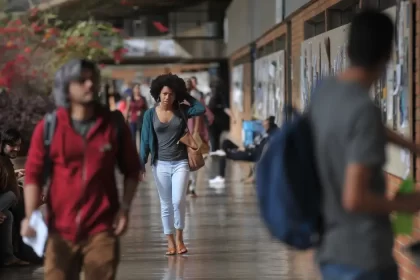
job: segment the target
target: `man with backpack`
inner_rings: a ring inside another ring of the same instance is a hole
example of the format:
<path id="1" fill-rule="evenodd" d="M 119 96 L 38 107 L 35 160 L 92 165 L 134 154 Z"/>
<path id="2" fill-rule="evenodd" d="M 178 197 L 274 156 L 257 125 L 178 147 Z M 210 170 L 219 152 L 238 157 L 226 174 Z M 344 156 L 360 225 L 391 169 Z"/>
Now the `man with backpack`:
<path id="1" fill-rule="evenodd" d="M 392 198 L 387 197 L 385 175 L 383 170 L 386 160 L 385 144 L 392 143 L 419 155 L 420 147 L 400 136 L 383 125 L 380 111 L 370 98 L 370 87 L 385 72 L 393 47 L 394 24 L 388 16 L 378 11 L 366 10 L 355 15 L 350 28 L 347 51 L 351 66 L 338 76 L 325 79 L 314 90 L 307 112 L 301 114 L 292 109 L 292 117 L 270 140 L 257 166 L 257 192 L 262 217 L 273 236 L 292 247 L 301 250 L 317 248 L 316 256 L 324 280 L 398 280 L 398 268 L 393 256 L 394 235 L 390 219 L 391 212 L 414 213 L 420 211 L 420 192 L 398 194 Z"/>
<path id="2" fill-rule="evenodd" d="M 85 60 L 71 60 L 57 71 L 54 82 L 53 92 L 58 109 L 39 123 L 34 131 L 25 168 L 26 173 L 24 191 L 26 216 L 21 225 L 21 236 L 32 237 L 35 233 L 29 225 L 29 219 L 39 204 L 42 188 L 48 176 L 49 184 L 47 200 L 48 213 L 47 217 L 49 234 L 45 255 L 45 280 L 78 279 L 82 266 L 86 280 L 100 279 L 107 280 L 115 279 L 119 258 L 119 238 L 127 229 L 131 203 L 136 191 L 141 167 L 138 154 L 129 130 L 120 112 L 115 113 L 101 106 L 97 98 L 100 75 L 98 68 L 93 62 Z M 124 177 L 124 192 L 120 204 L 115 175 L 117 165 Z"/>
<path id="3" fill-rule="evenodd" d="M 420 193 L 398 195 L 391 199 L 386 196 L 386 182 L 383 169 L 386 162 L 386 143 L 391 142 L 418 154 L 418 147 L 385 127 L 382 122 L 380 111 L 370 99 L 370 87 L 385 71 L 393 49 L 394 24 L 388 16 L 378 11 L 367 10 L 361 12 L 354 17 L 350 28 L 347 51 L 351 66 L 339 75 L 322 81 L 313 94 L 309 108 L 308 115 L 312 130 L 313 137 L 315 161 L 322 190 L 321 209 L 323 224 L 323 231 L 317 254 L 317 259 L 320 265 L 322 275 L 325 280 L 347 279 L 352 280 L 398 280 L 398 268 L 393 257 L 394 237 L 389 215 L 393 212 L 415 213 L 420 210 Z"/>

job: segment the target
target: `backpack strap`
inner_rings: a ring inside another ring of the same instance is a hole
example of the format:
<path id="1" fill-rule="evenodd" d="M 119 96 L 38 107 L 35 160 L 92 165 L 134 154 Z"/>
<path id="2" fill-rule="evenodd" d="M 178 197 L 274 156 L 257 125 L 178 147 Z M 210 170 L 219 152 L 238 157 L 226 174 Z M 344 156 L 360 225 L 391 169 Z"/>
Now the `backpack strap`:
<path id="1" fill-rule="evenodd" d="M 52 171 L 52 161 L 50 155 L 50 148 L 53 137 L 55 132 L 57 120 L 56 112 L 54 109 L 54 111 L 46 114 L 44 118 L 44 128 L 43 132 L 44 148 L 45 152 L 44 159 L 44 180 L 43 184 L 47 183 Z"/>
<path id="2" fill-rule="evenodd" d="M 119 168 L 121 172 L 125 171 L 125 169 L 123 157 L 124 153 L 123 152 L 124 147 L 123 134 L 124 125 L 126 125 L 125 119 L 122 113 L 118 110 L 115 110 L 111 112 L 111 114 L 116 131 L 117 145 L 118 149 L 117 158 L 118 169 Z"/>
<path id="3" fill-rule="evenodd" d="M 54 111 L 45 115 L 44 120 L 44 126 L 43 135 L 45 155 L 44 156 L 44 185 L 48 180 L 52 171 L 52 161 L 50 155 L 50 148 L 53 137 L 55 132 L 57 120 L 56 111 Z M 125 124 L 125 119 L 121 112 L 117 110 L 111 112 L 114 126 L 115 125 L 117 141 L 118 151 L 117 160 L 118 166 L 121 171 L 125 170 L 123 164 L 123 154 L 122 149 L 124 148 L 123 141 L 123 128 Z"/>

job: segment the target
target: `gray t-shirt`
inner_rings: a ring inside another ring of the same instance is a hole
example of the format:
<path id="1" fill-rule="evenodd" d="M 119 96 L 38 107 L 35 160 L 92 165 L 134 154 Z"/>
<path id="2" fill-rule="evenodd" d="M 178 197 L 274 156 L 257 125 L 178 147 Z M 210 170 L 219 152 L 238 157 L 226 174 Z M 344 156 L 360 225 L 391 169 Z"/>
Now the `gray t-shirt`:
<path id="1" fill-rule="evenodd" d="M 328 263 L 349 265 L 365 269 L 370 269 L 387 266 L 393 264 L 393 234 L 390 220 L 388 215 L 375 215 L 347 212 L 342 205 L 342 196 L 346 166 L 351 163 L 359 163 L 371 167 L 373 171 L 370 188 L 377 193 L 385 196 L 386 187 L 383 169 L 386 159 L 385 147 L 386 143 L 386 132 L 381 120 L 380 112 L 370 99 L 368 90 L 357 83 L 339 81 L 333 77 L 322 82 L 314 93 L 309 109 L 309 114 L 313 130 L 316 160 L 323 189 L 323 209 L 325 232 L 322 242 L 318 251 L 318 261 L 322 263 Z"/>
<path id="2" fill-rule="evenodd" d="M 95 119 L 85 120 L 76 120 L 72 119 L 72 124 L 73 128 L 77 133 L 83 137 L 87 137 L 86 136 L 91 128 L 94 124 L 95 123 Z"/>
<path id="3" fill-rule="evenodd" d="M 159 119 L 157 115 L 156 110 L 154 110 L 153 117 L 153 126 L 157 137 L 158 143 L 158 148 L 157 159 L 163 161 L 176 161 L 183 160 L 188 158 L 186 147 L 183 143 L 178 142 L 182 135 L 185 133 L 186 125 L 182 117 L 175 114 L 168 123 L 162 123 Z"/>

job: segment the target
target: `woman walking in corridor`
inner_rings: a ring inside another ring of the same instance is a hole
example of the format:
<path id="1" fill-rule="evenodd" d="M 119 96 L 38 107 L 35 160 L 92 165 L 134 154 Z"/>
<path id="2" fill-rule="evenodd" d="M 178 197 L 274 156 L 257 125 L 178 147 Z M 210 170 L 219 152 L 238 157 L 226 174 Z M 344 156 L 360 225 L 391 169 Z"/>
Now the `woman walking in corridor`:
<path id="1" fill-rule="evenodd" d="M 147 102 L 145 98 L 141 93 L 140 84 L 135 84 L 133 88 L 132 93 L 127 99 L 126 106 L 124 114 L 129 124 L 133 139 L 134 143 L 136 143 L 137 136 L 140 141 L 144 113 L 148 108 Z"/>
<path id="2" fill-rule="evenodd" d="M 158 104 L 145 112 L 141 136 L 141 157 L 143 164 L 147 163 L 150 153 L 152 170 L 154 178 L 160 199 L 162 221 L 164 233 L 167 237 L 168 245 L 167 255 L 184 254 L 188 252 L 183 239 L 183 231 L 185 224 L 185 213 L 186 191 L 190 172 L 186 145 L 179 141 L 188 132 L 186 120 L 190 118 L 204 114 L 205 108 L 200 102 L 188 94 L 184 80 L 173 74 L 164 74 L 156 78 L 151 85 L 151 94 Z M 196 144 L 192 141 L 186 144 L 196 149 Z M 188 101 L 189 106 L 182 103 Z"/>

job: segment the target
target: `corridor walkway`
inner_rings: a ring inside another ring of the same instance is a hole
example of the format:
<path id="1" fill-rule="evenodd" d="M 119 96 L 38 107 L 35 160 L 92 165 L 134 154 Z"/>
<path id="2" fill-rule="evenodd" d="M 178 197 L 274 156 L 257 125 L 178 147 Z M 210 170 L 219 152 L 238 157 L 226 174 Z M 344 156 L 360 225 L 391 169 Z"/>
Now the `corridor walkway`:
<path id="1" fill-rule="evenodd" d="M 142 184 L 136 197 L 132 213 L 131 228 L 122 241 L 122 261 L 120 266 L 118 279 L 125 280 L 178 280 L 183 279 L 200 280 L 225 279 L 257 280 L 270 279 L 299 280 L 315 280 L 319 279 L 314 269 L 311 253 L 297 253 L 289 251 L 283 246 L 270 239 L 260 220 L 255 199 L 254 186 L 239 183 L 241 167 L 238 165 L 230 168 L 231 179 L 226 185 L 226 189 L 212 189 L 205 183 L 207 178 L 203 176 L 198 191 L 199 197 L 195 199 L 188 198 L 187 217 L 187 226 L 185 233 L 186 240 L 190 253 L 185 256 L 165 257 L 166 246 L 161 229 L 159 202 L 153 183 L 152 178 L 147 178 L 147 183 Z M 9 280 L 35 280 L 42 279 L 42 268 L 33 268 L 0 270 L 0 279 Z"/>

